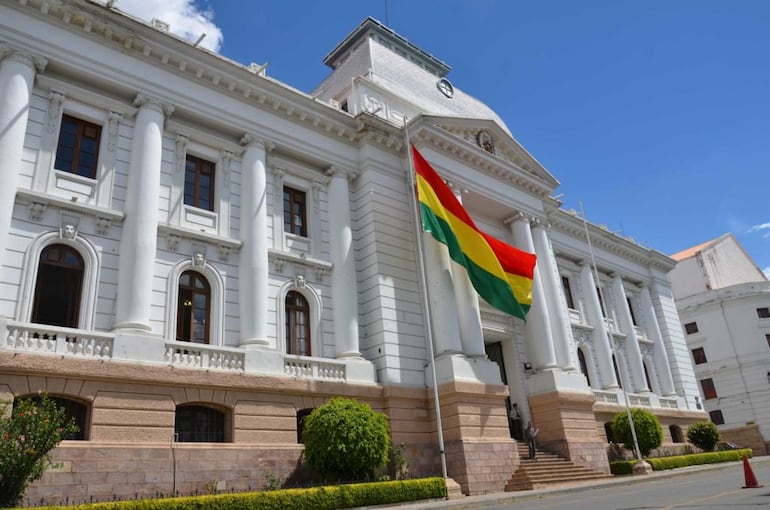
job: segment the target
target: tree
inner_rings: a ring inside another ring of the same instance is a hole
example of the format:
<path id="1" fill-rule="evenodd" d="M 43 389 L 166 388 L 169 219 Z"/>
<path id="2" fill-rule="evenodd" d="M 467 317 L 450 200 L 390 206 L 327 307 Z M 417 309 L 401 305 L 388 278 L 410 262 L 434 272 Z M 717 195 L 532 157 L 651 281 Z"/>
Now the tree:
<path id="1" fill-rule="evenodd" d="M 304 419 L 303 441 L 305 445 L 305 461 L 315 471 L 326 480 L 373 480 L 375 469 L 387 463 L 390 446 L 389 426 L 386 416 L 382 413 L 374 412 L 369 405 L 345 398 L 334 398 L 324 405 L 316 409 Z"/>
<path id="2" fill-rule="evenodd" d="M 653 450 L 661 445 L 663 441 L 663 431 L 657 417 L 651 413 L 642 409 L 636 408 L 632 408 L 631 413 L 641 455 L 645 457 Z M 616 414 L 613 420 L 612 427 L 615 440 L 622 443 L 626 449 L 633 450 L 634 446 L 633 438 L 629 424 L 628 417 L 628 413 L 624 411 Z"/>
<path id="3" fill-rule="evenodd" d="M 45 394 L 41 394 L 40 399 L 18 399 L 9 413 L 7 403 L 0 411 L 0 509 L 18 505 L 29 483 L 40 478 L 47 467 L 52 464 L 48 454 L 66 436 L 78 431 L 73 418 L 67 419 L 64 409 L 59 407 Z"/>
<path id="4" fill-rule="evenodd" d="M 712 451 L 715 447 L 721 437 L 720 432 L 715 424 L 711 422 L 704 422 L 697 422 L 689 426 L 687 430 L 687 437 L 690 442 L 697 447 L 705 451 Z"/>

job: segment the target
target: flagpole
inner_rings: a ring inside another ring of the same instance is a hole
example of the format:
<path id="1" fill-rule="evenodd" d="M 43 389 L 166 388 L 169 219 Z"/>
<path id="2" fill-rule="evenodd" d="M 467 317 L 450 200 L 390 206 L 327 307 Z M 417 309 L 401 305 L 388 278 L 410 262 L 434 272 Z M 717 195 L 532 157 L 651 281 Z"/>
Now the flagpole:
<path id="1" fill-rule="evenodd" d="M 431 310 L 428 295 L 425 260 L 423 255 L 422 234 L 422 228 L 419 221 L 420 215 L 416 194 L 416 176 L 409 137 L 408 120 L 404 115 L 404 127 L 406 148 L 409 170 L 407 178 L 408 192 L 412 209 L 413 222 L 415 226 L 414 232 L 417 251 L 417 257 L 419 261 L 418 272 L 418 279 L 420 284 L 421 296 L 423 308 L 426 312 L 425 323 L 426 343 L 429 359 L 430 370 L 432 379 L 434 403 L 441 468 L 443 477 L 448 479 L 440 406 L 439 392 L 438 392 L 431 318 Z"/>
<path id="2" fill-rule="evenodd" d="M 590 237 L 585 213 L 583 207 L 582 201 L 579 201 L 580 208 L 593 270 L 597 288 L 602 303 L 608 303 L 605 299 L 601 284 Z M 634 453 L 639 461 L 643 461 L 639 447 L 636 431 L 631 412 L 627 389 L 623 389 L 625 406 L 634 446 Z M 617 361 L 617 346 L 608 328 L 606 328 L 612 352 L 618 372 L 618 376 L 622 378 L 623 374 L 620 365 Z M 618 382 L 622 385 L 622 380 Z"/>

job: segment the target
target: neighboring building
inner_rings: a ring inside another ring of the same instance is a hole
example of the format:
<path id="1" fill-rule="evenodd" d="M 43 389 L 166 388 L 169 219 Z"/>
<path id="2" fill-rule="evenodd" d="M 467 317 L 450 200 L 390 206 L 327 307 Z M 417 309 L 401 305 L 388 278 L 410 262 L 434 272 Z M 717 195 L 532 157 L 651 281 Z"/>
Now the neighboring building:
<path id="1" fill-rule="evenodd" d="M 540 429 L 539 447 L 607 473 L 605 425 L 626 401 L 620 382 L 633 405 L 648 407 L 664 423 L 667 443 L 681 441 L 683 427 L 706 416 L 695 408 L 698 389 L 666 274 L 675 266 L 672 259 L 594 224 L 588 225 L 599 271 L 595 278 L 583 222 L 552 196 L 559 182 L 513 139 L 504 122 L 491 110 L 447 81 L 448 66 L 372 19 L 367 19 L 325 58 L 333 73 L 310 95 L 265 76 L 263 67 L 240 65 L 103 5 L 84 0 L 28 0 L 0 5 L 0 333 L 0 400 L 10 400 L 44 390 L 66 404 L 81 426 L 81 437 L 64 442 L 54 455 L 63 465 L 30 487 L 29 497 L 79 498 L 188 493 L 209 488 L 238 490 L 263 487 L 266 472 L 286 480 L 299 475 L 301 418 L 334 395 L 355 397 L 388 414 L 394 442 L 404 443 L 415 475 L 440 472 L 423 303 L 404 126 L 408 117 L 410 139 L 452 185 L 478 224 L 493 235 L 539 255 L 532 307 L 526 323 L 480 304 L 463 271 L 449 263 L 444 249 L 424 236 L 443 430 L 449 473 L 469 495 L 502 490 L 519 464 L 515 441 L 522 420 L 533 419 Z M 510 420 L 514 403 L 522 419 Z"/>
<path id="2" fill-rule="evenodd" d="M 731 233 L 718 238 L 673 255 L 678 264 L 670 275 L 676 301 L 701 392 L 704 408 L 721 431 L 724 439 L 754 448 L 756 454 L 765 453 L 767 440 L 770 436 L 770 282 Z"/>

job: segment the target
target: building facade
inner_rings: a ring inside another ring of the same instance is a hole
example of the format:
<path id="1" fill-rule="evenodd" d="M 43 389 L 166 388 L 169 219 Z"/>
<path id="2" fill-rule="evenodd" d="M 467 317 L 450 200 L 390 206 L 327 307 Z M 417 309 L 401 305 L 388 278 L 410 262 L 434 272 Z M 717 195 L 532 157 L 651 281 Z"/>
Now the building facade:
<path id="1" fill-rule="evenodd" d="M 670 274 L 677 305 L 692 358 L 704 408 L 722 433 L 723 439 L 753 448 L 756 454 L 765 454 L 770 434 L 770 283 L 732 234 L 726 234 L 718 238 L 673 255 L 678 264 Z"/>
<path id="2" fill-rule="evenodd" d="M 0 6 L 0 265 L 3 277 L 0 292 L 0 399 L 6 401 L 44 391 L 60 401 L 78 421 L 82 431 L 54 451 L 60 465 L 29 488 L 30 500 L 148 495 L 259 488 L 271 474 L 291 485 L 301 473 L 301 417 L 333 396 L 352 396 L 387 414 L 394 443 L 404 443 L 415 475 L 440 473 L 437 425 L 426 333 L 430 319 L 448 473 L 468 495 L 501 490 L 518 466 L 515 439 L 528 418 L 540 427 L 540 446 L 582 465 L 608 472 L 605 425 L 627 400 L 657 413 L 666 429 L 666 442 L 681 441 L 681 429 L 704 416 L 696 407 L 698 389 L 667 276 L 675 262 L 662 254 L 583 221 L 552 196 L 559 182 L 522 147 L 494 111 L 448 82 L 449 67 L 375 20 L 368 18 L 324 59 L 333 71 L 310 95 L 267 77 L 263 66 L 239 64 L 170 35 L 161 24 L 146 24 L 109 7 L 83 0 L 62 3 L 30 0 Z M 531 311 L 525 323 L 480 303 L 464 272 L 450 262 L 445 250 L 426 236 L 424 256 L 428 297 L 421 293 L 416 220 L 410 192 L 407 136 L 450 184 L 480 228 L 538 256 Z M 587 235 L 594 247 L 597 271 L 593 271 Z"/>

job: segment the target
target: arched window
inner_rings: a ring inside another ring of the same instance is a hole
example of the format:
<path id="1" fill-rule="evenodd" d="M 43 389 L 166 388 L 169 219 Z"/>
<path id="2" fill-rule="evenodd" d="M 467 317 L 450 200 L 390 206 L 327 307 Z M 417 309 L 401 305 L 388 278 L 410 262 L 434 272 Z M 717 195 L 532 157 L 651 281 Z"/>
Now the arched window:
<path id="1" fill-rule="evenodd" d="M 303 444 L 302 435 L 304 428 L 304 420 L 307 416 L 311 414 L 314 409 L 312 408 L 300 409 L 302 410 L 297 411 L 296 419 L 297 425 L 297 443 Z"/>
<path id="2" fill-rule="evenodd" d="M 80 254 L 72 247 L 62 244 L 52 244 L 43 249 L 40 256 L 34 295 L 31 322 L 73 328 L 77 328 L 79 324 L 79 315 L 81 294 L 85 264 Z"/>
<path id="3" fill-rule="evenodd" d="M 291 291 L 287 293 L 285 300 L 285 319 L 286 341 L 287 353 L 296 355 L 311 356 L 311 347 L 309 306 L 307 301 L 303 295 L 295 291 Z"/>
<path id="4" fill-rule="evenodd" d="M 582 349 L 578 347 L 577 353 L 581 372 L 585 377 L 587 381 L 589 387 L 591 386 L 591 382 L 587 366 L 585 355 Z"/>
<path id="5" fill-rule="evenodd" d="M 63 397 L 51 396 L 47 398 L 52 401 L 60 408 L 64 409 L 64 413 L 67 420 L 72 419 L 79 430 L 62 438 L 66 440 L 86 440 L 88 436 L 88 406 L 78 401 Z M 27 399 L 36 403 L 41 400 L 41 395 L 29 395 L 31 396 L 15 397 L 13 406 L 15 407 L 20 399 Z"/>
<path id="6" fill-rule="evenodd" d="M 605 433 L 608 443 L 613 443 L 614 441 L 614 433 L 612 427 L 612 422 L 606 422 L 605 424 L 604 422 L 604 427 Z"/>
<path id="7" fill-rule="evenodd" d="M 617 359 L 615 355 L 612 356 L 614 370 L 618 384 L 621 389 L 623 388 L 623 383 L 620 374 L 618 366 Z"/>
<path id="8" fill-rule="evenodd" d="M 179 278 L 177 309 L 177 327 L 176 340 L 207 344 L 209 344 L 209 322 L 211 302 L 211 288 L 205 277 L 196 271 L 185 271 Z"/>
<path id="9" fill-rule="evenodd" d="M 203 405 L 193 404 L 181 405 L 176 408 L 175 421 L 175 433 L 176 441 L 181 442 L 225 442 L 225 413 L 217 409 Z"/>
<path id="10" fill-rule="evenodd" d="M 683 432 L 680 426 L 676 425 L 671 425 L 669 428 L 673 443 L 681 443 L 685 442 Z"/>

